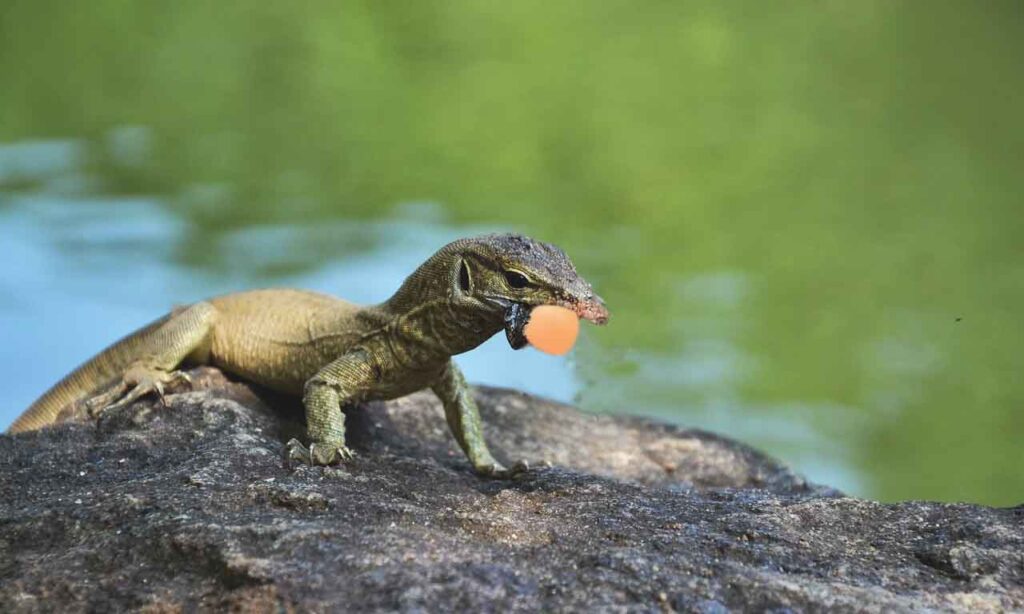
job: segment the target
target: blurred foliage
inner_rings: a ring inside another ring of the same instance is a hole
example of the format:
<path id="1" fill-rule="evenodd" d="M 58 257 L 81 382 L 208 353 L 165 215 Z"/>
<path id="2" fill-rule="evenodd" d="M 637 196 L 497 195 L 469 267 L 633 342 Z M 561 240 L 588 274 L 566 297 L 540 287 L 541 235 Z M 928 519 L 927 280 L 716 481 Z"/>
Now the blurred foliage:
<path id="1" fill-rule="evenodd" d="M 886 499 L 921 497 L 1009 504 L 1024 501 L 1024 356 L 1020 326 L 1024 305 L 1024 173 L 1024 71 L 1024 10 L 1019 2 L 709 2 L 322 2 L 288 3 L 95 0 L 85 3 L 6 0 L 0 13 L 0 140 L 81 137 L 98 194 L 160 193 L 192 229 L 175 257 L 187 265 L 217 271 L 216 250 L 205 249 L 227 230 L 244 226 L 393 215 L 396 203 L 440 202 L 453 223 L 505 224 L 562 244 L 614 308 L 614 325 L 592 335 L 579 360 L 589 382 L 582 401 L 590 408 L 665 414 L 686 422 L 690 411 L 724 398 L 751 413 L 779 415 L 810 424 L 868 478 L 866 493 Z M 688 383 L 679 356 L 719 352 L 737 374 L 719 387 Z M 125 126 L 145 127 L 141 156 L 117 144 Z M 747 437 L 787 457 L 783 444 L 755 431 Z M 334 258 L 360 246 L 338 245 Z"/>

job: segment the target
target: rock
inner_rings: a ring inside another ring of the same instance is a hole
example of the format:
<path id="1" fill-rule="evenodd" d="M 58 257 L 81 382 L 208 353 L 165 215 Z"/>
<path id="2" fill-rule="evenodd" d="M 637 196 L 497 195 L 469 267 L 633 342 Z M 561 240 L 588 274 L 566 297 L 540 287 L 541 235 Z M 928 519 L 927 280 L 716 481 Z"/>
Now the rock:
<path id="1" fill-rule="evenodd" d="M 889 505 L 845 497 L 837 491 L 808 483 L 765 455 L 725 438 L 636 419 L 595 416 L 516 392 L 486 388 L 477 391 L 491 446 L 498 457 L 552 462 L 513 482 L 478 479 L 450 440 L 438 402 L 426 393 L 349 412 L 350 442 L 359 457 L 335 468 L 285 467 L 281 442 L 302 432 L 300 404 L 226 379 L 213 369 L 194 370 L 196 390 L 106 413 L 97 424 L 73 422 L 0 440 L 0 611 L 214 610 L 259 611 L 406 611 L 611 610 L 721 612 L 732 610 L 1024 610 L 1024 506 L 1009 509 L 917 502 Z"/>

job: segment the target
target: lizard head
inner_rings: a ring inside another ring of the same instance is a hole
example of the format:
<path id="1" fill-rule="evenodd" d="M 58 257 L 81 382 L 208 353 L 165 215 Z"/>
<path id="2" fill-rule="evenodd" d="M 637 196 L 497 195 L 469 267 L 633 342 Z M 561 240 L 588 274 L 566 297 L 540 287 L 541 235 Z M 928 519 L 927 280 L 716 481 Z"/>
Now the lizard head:
<path id="1" fill-rule="evenodd" d="M 556 246 L 516 234 L 493 234 L 460 241 L 453 275 L 456 293 L 503 311 L 506 332 L 510 345 L 517 349 L 525 345 L 523 330 L 531 308 L 541 305 L 558 305 L 572 310 L 580 318 L 599 325 L 607 323 L 609 313 L 602 299 L 596 295 L 591 285 L 578 274 L 575 267 L 564 251 Z"/>

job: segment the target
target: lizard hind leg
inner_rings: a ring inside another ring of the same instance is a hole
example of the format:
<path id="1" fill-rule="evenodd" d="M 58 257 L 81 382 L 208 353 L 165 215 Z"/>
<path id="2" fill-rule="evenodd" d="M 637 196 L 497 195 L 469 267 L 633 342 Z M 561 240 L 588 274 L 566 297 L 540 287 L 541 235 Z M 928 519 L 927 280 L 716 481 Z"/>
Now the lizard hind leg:
<path id="1" fill-rule="evenodd" d="M 201 302 L 185 308 L 175 310 L 170 319 L 143 340 L 134 359 L 124 371 L 115 377 L 112 384 L 97 394 L 83 401 L 85 408 L 92 418 L 97 418 L 102 412 L 127 406 L 145 395 L 156 393 L 163 403 L 165 387 L 181 382 L 191 385 L 191 378 L 177 368 L 189 355 L 201 355 L 208 345 L 216 313 L 215 308 L 207 302 Z"/>

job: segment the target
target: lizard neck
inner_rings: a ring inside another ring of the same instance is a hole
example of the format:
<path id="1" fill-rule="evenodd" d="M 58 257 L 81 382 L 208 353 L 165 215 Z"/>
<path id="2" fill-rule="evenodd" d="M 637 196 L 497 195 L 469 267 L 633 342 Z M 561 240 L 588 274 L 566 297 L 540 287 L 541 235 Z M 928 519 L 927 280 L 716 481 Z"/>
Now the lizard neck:
<path id="1" fill-rule="evenodd" d="M 458 285 L 459 241 L 447 246 L 432 256 L 412 273 L 392 297 L 377 307 L 394 322 L 392 332 L 402 344 L 417 354 L 424 353 L 417 359 L 446 358 L 473 349 L 501 330 L 504 326 L 503 313 L 499 308 L 462 293 Z"/>

